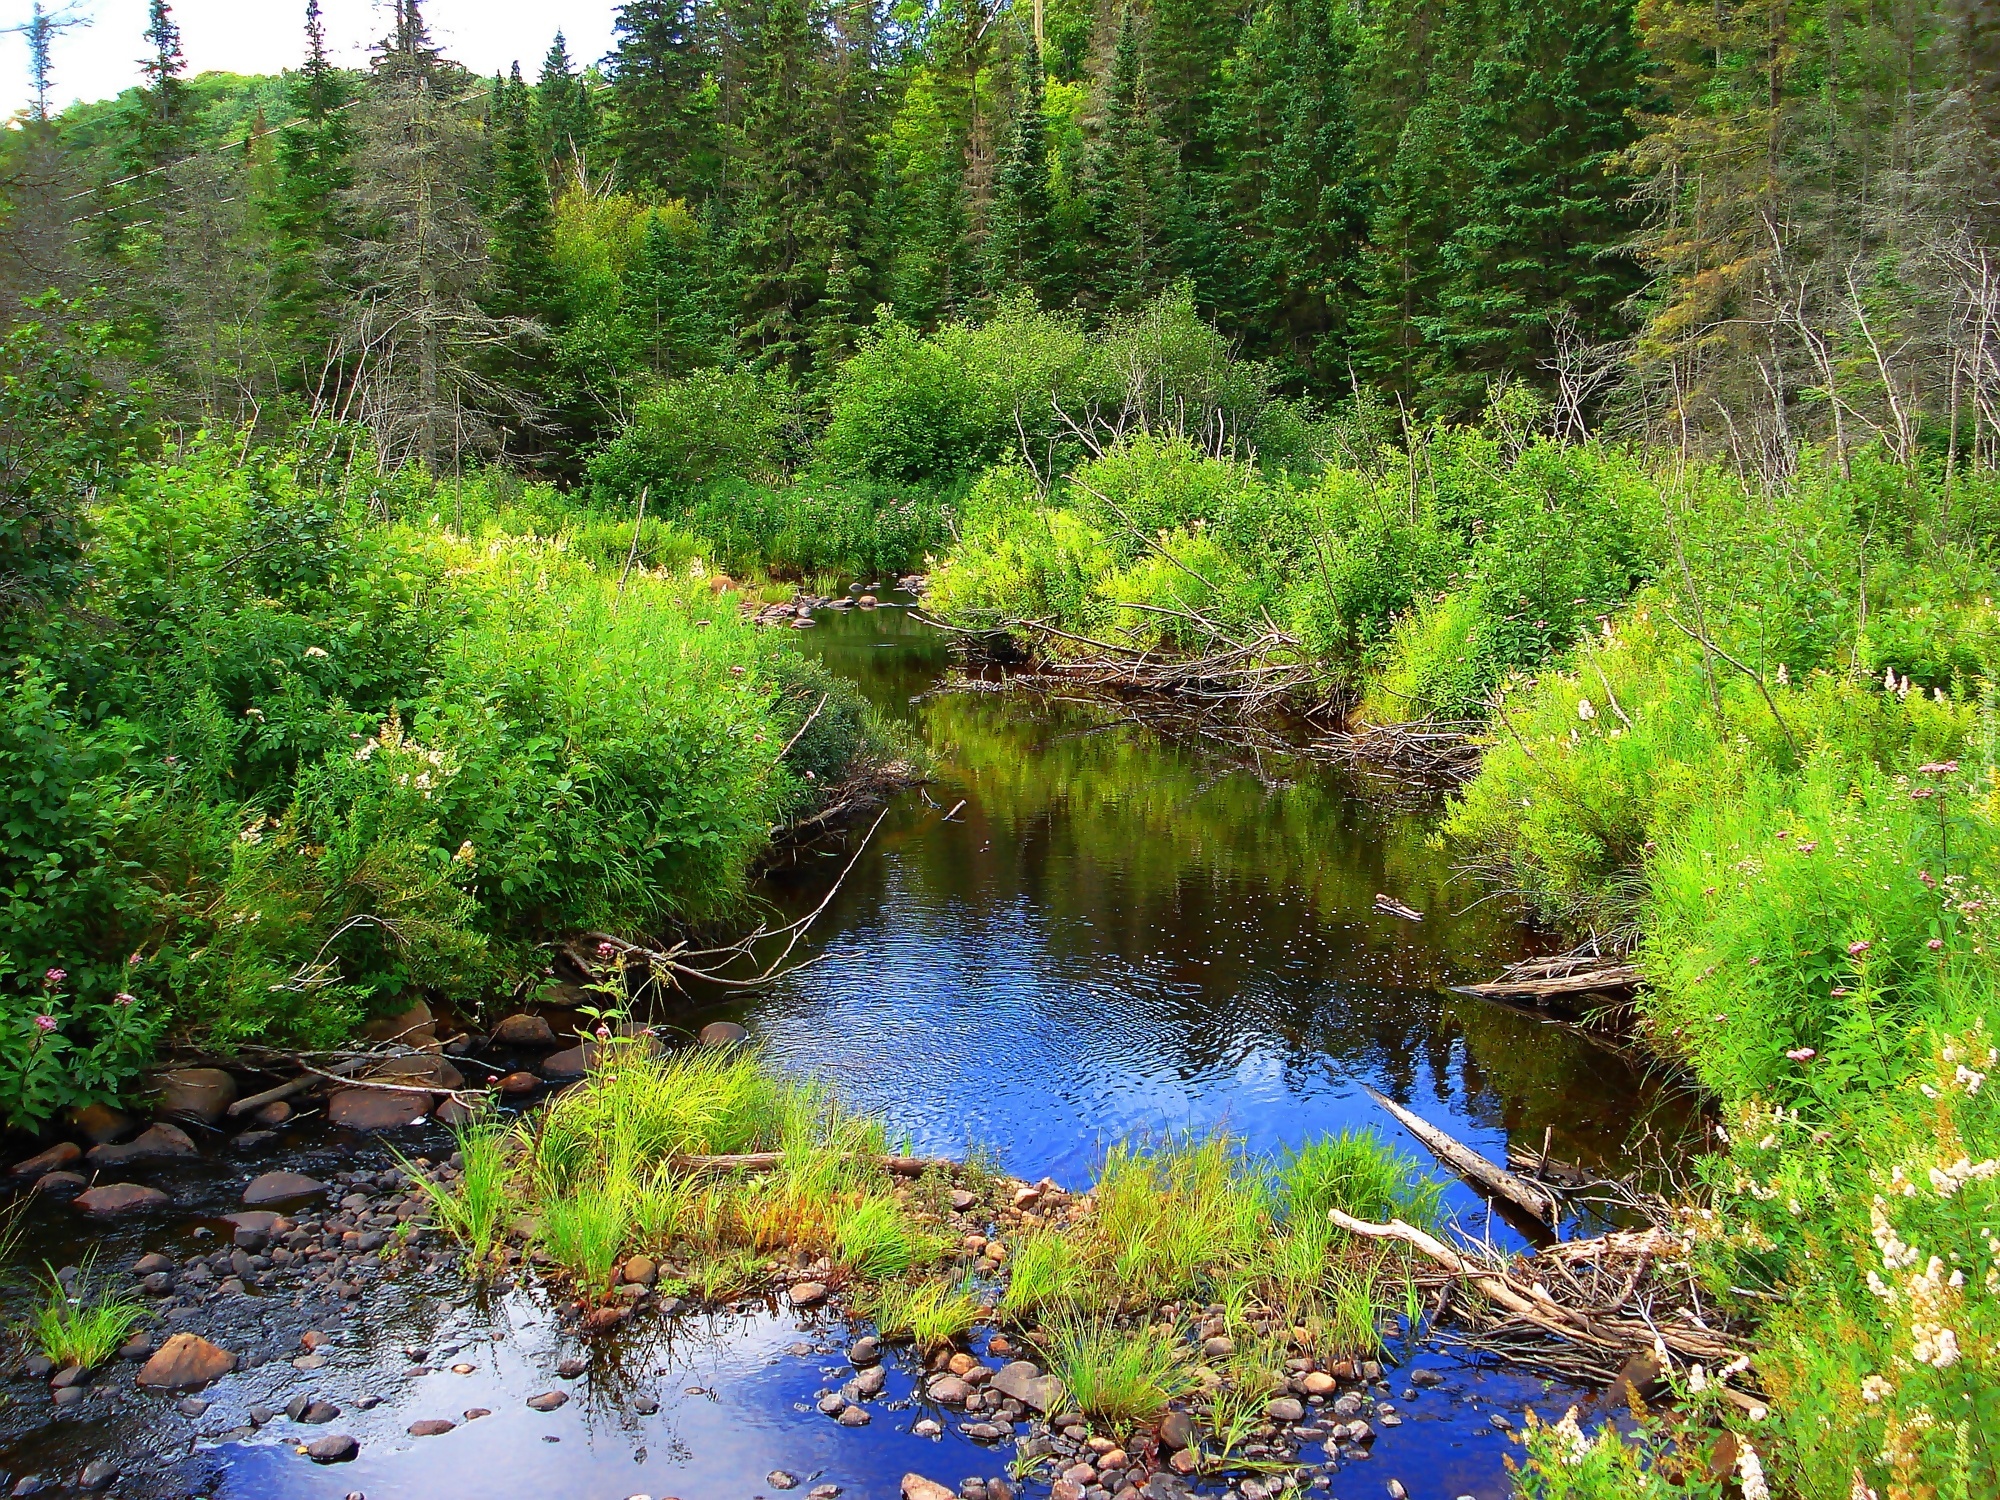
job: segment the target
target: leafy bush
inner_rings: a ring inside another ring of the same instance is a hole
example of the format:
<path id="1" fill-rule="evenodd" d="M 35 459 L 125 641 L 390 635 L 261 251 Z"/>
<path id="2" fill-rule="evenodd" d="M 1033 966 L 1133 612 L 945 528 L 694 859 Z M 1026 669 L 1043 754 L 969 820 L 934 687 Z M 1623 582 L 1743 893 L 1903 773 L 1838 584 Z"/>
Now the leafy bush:
<path id="1" fill-rule="evenodd" d="M 706 487 L 677 515 L 683 525 L 707 540 L 722 566 L 739 575 L 761 567 L 776 576 L 799 578 L 825 574 L 882 578 L 924 566 L 927 555 L 947 541 L 948 498 L 917 489 L 892 490 L 870 483 L 807 475 L 791 485 L 770 486 L 732 480 Z"/>
<path id="2" fill-rule="evenodd" d="M 700 485 L 722 478 L 774 481 L 787 468 L 794 442 L 794 400 L 788 387 L 776 377 L 738 370 L 703 369 L 668 382 L 638 404 L 631 423 L 588 461 L 589 479 L 602 504 L 635 503 L 643 490 L 662 509 L 683 499 Z"/>

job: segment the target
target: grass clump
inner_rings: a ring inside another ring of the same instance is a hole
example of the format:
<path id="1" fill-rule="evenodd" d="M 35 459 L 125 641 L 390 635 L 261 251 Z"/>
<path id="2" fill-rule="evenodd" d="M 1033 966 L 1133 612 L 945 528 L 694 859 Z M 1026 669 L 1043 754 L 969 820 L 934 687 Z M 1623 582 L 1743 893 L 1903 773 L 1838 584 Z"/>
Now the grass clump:
<path id="1" fill-rule="evenodd" d="M 836 1237 L 840 1260 L 863 1279 L 880 1280 L 900 1276 L 936 1258 L 941 1247 L 936 1238 L 920 1231 L 894 1199 L 871 1195 L 846 1212 L 838 1222 Z"/>
<path id="2" fill-rule="evenodd" d="M 469 1264 L 478 1269 L 489 1264 L 501 1240 L 511 1202 L 519 1137 L 505 1122 L 485 1118 L 455 1131 L 461 1165 L 457 1180 L 448 1184 L 436 1181 L 397 1152 L 406 1179 L 427 1199 L 437 1226 L 462 1246 Z"/>
<path id="3" fill-rule="evenodd" d="M 47 1358 L 59 1367 L 78 1366 L 91 1369 L 112 1358 L 147 1314 L 141 1302 L 123 1294 L 89 1286 L 89 1263 L 75 1275 L 80 1290 L 72 1294 L 52 1267 L 46 1267 L 44 1298 L 30 1317 L 29 1335 Z"/>
<path id="4" fill-rule="evenodd" d="M 881 1336 L 893 1340 L 908 1338 L 924 1352 L 961 1339 L 981 1317 L 982 1308 L 974 1286 L 967 1279 L 955 1282 L 934 1278 L 914 1280 L 888 1280 L 873 1289 L 861 1304 L 861 1312 L 873 1320 Z"/>
<path id="5" fill-rule="evenodd" d="M 1195 1389 L 1198 1383 L 1188 1359 L 1186 1341 L 1171 1324 L 1122 1325 L 1114 1320 L 1071 1315 L 1058 1318 L 1048 1329 L 1047 1350 L 1050 1371 L 1061 1380 L 1076 1410 L 1126 1429 L 1156 1418 L 1173 1400 Z"/>

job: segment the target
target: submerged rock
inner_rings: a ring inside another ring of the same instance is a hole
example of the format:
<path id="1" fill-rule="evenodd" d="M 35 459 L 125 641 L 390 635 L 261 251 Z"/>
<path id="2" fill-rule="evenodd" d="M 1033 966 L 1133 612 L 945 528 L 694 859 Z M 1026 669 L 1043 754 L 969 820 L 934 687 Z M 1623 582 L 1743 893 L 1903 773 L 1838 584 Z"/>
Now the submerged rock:
<path id="1" fill-rule="evenodd" d="M 349 1462 L 358 1455 L 360 1445 L 354 1437 L 344 1434 L 335 1434 L 320 1438 L 307 1445 L 306 1453 L 315 1463 L 326 1464 Z"/>
<path id="2" fill-rule="evenodd" d="M 495 1029 L 492 1039 L 495 1046 L 544 1048 L 555 1047 L 557 1039 L 548 1021 L 541 1016 L 525 1013 L 518 1013 L 504 1018 Z"/>
<path id="3" fill-rule="evenodd" d="M 333 1094 L 329 1102 L 328 1116 L 332 1123 L 357 1131 L 373 1131 L 403 1128 L 418 1123 L 430 1113 L 431 1101 L 426 1093 L 360 1088 L 344 1088 Z"/>
<path id="4" fill-rule="evenodd" d="M 92 1166 L 100 1169 L 124 1164 L 137 1160 L 197 1156 L 198 1151 L 190 1137 L 176 1125 L 160 1122 L 151 1126 L 135 1139 L 125 1144 L 103 1144 L 92 1147 L 86 1158 Z"/>
<path id="5" fill-rule="evenodd" d="M 50 1172 L 74 1167 L 84 1159 L 84 1153 L 74 1142 L 63 1141 L 18 1163 L 10 1169 L 9 1175 L 20 1179 L 37 1178 Z"/>
<path id="6" fill-rule="evenodd" d="M 325 1184 L 305 1175 L 288 1171 L 275 1171 L 259 1175 L 245 1187 L 241 1200 L 246 1206 L 257 1207 L 324 1196 L 328 1191 Z"/>
<path id="7" fill-rule="evenodd" d="M 79 1194 L 73 1202 L 80 1211 L 99 1216 L 114 1216 L 166 1207 L 173 1202 L 168 1194 L 155 1188 L 127 1183 L 115 1183 L 91 1188 Z"/>

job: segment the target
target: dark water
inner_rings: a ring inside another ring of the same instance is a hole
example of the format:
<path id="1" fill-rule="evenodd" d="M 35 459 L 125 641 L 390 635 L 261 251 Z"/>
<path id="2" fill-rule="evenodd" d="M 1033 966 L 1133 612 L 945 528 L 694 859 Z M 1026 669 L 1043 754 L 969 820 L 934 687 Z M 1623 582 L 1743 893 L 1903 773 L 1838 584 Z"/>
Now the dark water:
<path id="1" fill-rule="evenodd" d="M 1511 1138 L 1617 1168 L 1637 1133 L 1671 1132 L 1681 1112 L 1617 1059 L 1555 1026 L 1444 993 L 1460 977 L 1483 977 L 1532 941 L 1494 903 L 1455 881 L 1421 817 L 1372 810 L 1336 781 L 1296 766 L 1243 766 L 1160 739 L 1111 709 L 931 689 L 950 664 L 941 640 L 896 610 L 828 617 L 799 640 L 849 676 L 937 761 L 934 781 L 897 801 L 818 924 L 818 960 L 771 993 L 732 1009 L 680 1012 L 679 1023 L 738 1015 L 781 1066 L 828 1080 L 925 1152 L 991 1151 L 1010 1171 L 1080 1186 L 1111 1140 L 1224 1125 L 1254 1149 L 1293 1146 L 1321 1132 L 1359 1126 L 1401 1137 L 1362 1089 L 1372 1083 L 1497 1157 Z M 635 1331 L 580 1346 L 533 1287 L 478 1297 L 444 1271 L 419 1273 L 373 1294 L 336 1321 L 283 1297 L 245 1297 L 211 1336 L 257 1360 L 202 1394 L 211 1405 L 189 1416 L 174 1399 L 132 1391 L 129 1365 L 74 1414 L 51 1414 L 46 1388 L 16 1374 L 0 1403 L 0 1472 L 70 1477 L 101 1454 L 122 1463 L 109 1494 L 236 1497 L 773 1497 L 772 1470 L 892 1498 L 911 1470 L 948 1484 L 1005 1473 L 1005 1456 L 958 1434 L 950 1417 L 913 1401 L 915 1370 L 897 1367 L 872 1426 L 843 1430 L 811 1409 L 843 1376 L 841 1325 L 765 1305 L 636 1326 Z M 1505 1495 L 1507 1444 L 1487 1418 L 1534 1403 L 1546 1415 L 1586 1396 L 1457 1353 L 1448 1343 L 1395 1344 L 1403 1365 L 1439 1367 L 1447 1383 L 1332 1476 L 1334 1497 L 1380 1496 L 1392 1476 L 1418 1498 Z M 100 1271 L 119 1272 L 142 1250 L 204 1251 L 252 1168 L 220 1152 L 141 1175 L 176 1194 L 172 1214 L 87 1233 L 60 1205 L 36 1203 L 24 1223 L 7 1312 L 24 1306 L 17 1272 L 44 1259 L 61 1266 L 96 1250 Z M 789 916 L 823 896 L 849 851 L 805 849 L 765 881 L 770 908 Z M 323 1175 L 388 1164 L 386 1145 L 325 1130 L 284 1162 Z M 333 1427 L 241 1429 L 251 1405 L 323 1394 L 343 1406 Z M 295 1450 L 328 1430 L 362 1443 L 359 1460 L 320 1468 Z M 291 1364 L 308 1321 L 336 1333 L 324 1367 L 302 1373 Z M 410 1438 L 404 1428 L 471 1408 L 493 1412 L 442 1437 Z M 1476 1234 L 1488 1228 L 1483 1201 L 1454 1183 L 1447 1196 Z M 1386 891 L 1427 914 L 1406 923 L 1370 911 Z M 550 1415 L 525 1399 L 562 1384 L 575 1399 Z M 555 1366 L 572 1354 L 593 1360 L 587 1376 L 560 1382 Z M 399 1141 L 412 1154 L 450 1150 L 448 1137 Z M 945 1419 L 945 1436 L 911 1431 L 919 1417 Z M 427 1349 L 436 1374 L 404 1358 Z"/>

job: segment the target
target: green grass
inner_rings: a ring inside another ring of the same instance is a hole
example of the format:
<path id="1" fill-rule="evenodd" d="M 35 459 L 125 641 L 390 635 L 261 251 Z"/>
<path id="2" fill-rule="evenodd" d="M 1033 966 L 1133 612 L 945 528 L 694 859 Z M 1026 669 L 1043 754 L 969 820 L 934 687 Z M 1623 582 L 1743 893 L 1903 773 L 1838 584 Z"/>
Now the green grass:
<path id="1" fill-rule="evenodd" d="M 1155 1419 L 1171 1401 L 1193 1389 L 1197 1383 L 1188 1362 L 1186 1340 L 1170 1325 L 1150 1323 L 1124 1327 L 1112 1320 L 1071 1315 L 1055 1320 L 1047 1331 L 1046 1350 L 1049 1370 L 1063 1382 L 1076 1409 L 1124 1431 Z"/>
<path id="2" fill-rule="evenodd" d="M 1074 1300 L 1080 1273 L 1077 1263 L 1077 1252 L 1067 1234 L 1055 1231 L 1040 1231 L 1018 1235 L 1012 1243 L 1008 1267 L 1008 1281 L 998 1309 L 1001 1316 L 1015 1322 L 1029 1322 Z"/>
<path id="3" fill-rule="evenodd" d="M 573 1196 L 544 1199 L 540 1205 L 540 1242 L 552 1259 L 572 1276 L 584 1291 L 601 1292 L 610 1288 L 612 1269 L 619 1264 L 631 1230 L 631 1199 L 623 1184 L 613 1180 L 580 1184 Z"/>
<path id="4" fill-rule="evenodd" d="M 888 1280 L 873 1288 L 862 1304 L 861 1311 L 874 1322 L 881 1336 L 893 1340 L 909 1338 L 924 1352 L 961 1339 L 978 1321 L 982 1312 L 975 1289 L 969 1281 L 953 1282 L 932 1278 Z"/>
<path id="5" fill-rule="evenodd" d="M 476 1269 L 487 1267 L 501 1239 L 512 1203 L 519 1137 L 507 1123 L 492 1119 L 479 1121 L 455 1131 L 462 1167 L 456 1184 L 435 1183 L 420 1169 L 397 1152 L 405 1176 L 428 1200 L 438 1227 L 464 1247 L 467 1263 Z"/>
<path id="6" fill-rule="evenodd" d="M 856 1274 L 871 1281 L 899 1277 L 920 1265 L 936 1258 L 938 1247 L 935 1237 L 924 1234 L 893 1199 L 870 1196 L 840 1217 L 836 1233 L 840 1260 Z"/>
<path id="7" fill-rule="evenodd" d="M 111 1358 L 146 1316 L 143 1304 L 127 1295 L 88 1287 L 91 1266 L 87 1261 L 77 1278 L 81 1290 L 75 1297 L 65 1290 L 53 1267 L 46 1267 L 44 1299 L 30 1317 L 29 1334 L 45 1356 L 61 1368 L 77 1364 L 89 1370 Z"/>

